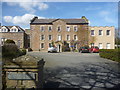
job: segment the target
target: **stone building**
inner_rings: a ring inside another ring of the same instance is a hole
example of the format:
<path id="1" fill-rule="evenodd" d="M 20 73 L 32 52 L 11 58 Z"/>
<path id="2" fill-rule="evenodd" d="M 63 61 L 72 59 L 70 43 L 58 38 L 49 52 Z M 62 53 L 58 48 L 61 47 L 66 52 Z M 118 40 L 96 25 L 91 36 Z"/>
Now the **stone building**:
<path id="1" fill-rule="evenodd" d="M 1 42 L 0 40 L 0 45 L 3 45 L 4 44 L 4 40 L 5 41 L 8 39 L 13 40 L 15 43 L 19 48 L 23 48 L 25 46 L 24 41 L 25 43 L 25 39 L 24 35 L 25 37 L 25 32 L 21 27 L 17 26 L 0 26 L 0 38 Z"/>
<path id="2" fill-rule="evenodd" d="M 78 37 L 77 33 L 79 29 L 78 28 L 80 27 L 84 30 L 88 30 L 88 20 L 83 16 L 82 18 L 78 19 L 38 19 L 38 17 L 36 17 L 32 19 L 30 24 L 31 34 L 31 48 L 35 51 L 39 51 L 37 50 L 43 51 L 47 51 L 48 47 L 52 46 L 51 45 L 53 41 L 54 42 L 56 47 L 57 47 L 58 52 L 62 52 L 62 45 L 63 41 L 65 41 L 69 44 L 69 48 L 71 46 L 70 44 L 71 40 L 77 41 L 78 39 Z M 75 46 L 76 50 L 78 48 L 77 43 Z"/>
<path id="3" fill-rule="evenodd" d="M 90 46 L 97 46 L 101 49 L 114 49 L 115 47 L 115 27 L 113 26 L 109 27 L 107 26 L 103 27 L 103 26 L 98 27 L 96 26 L 92 27 L 90 26 L 89 28 L 90 32 L 90 36 L 93 37 L 94 37 L 94 41 L 90 43 Z"/>

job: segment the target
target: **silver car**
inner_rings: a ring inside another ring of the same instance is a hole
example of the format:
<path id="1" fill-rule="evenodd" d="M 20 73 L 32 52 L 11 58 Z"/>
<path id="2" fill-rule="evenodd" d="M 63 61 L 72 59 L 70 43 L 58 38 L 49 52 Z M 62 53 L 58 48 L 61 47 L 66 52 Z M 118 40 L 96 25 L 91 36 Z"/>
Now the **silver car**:
<path id="1" fill-rule="evenodd" d="M 49 47 L 48 49 L 48 53 L 53 52 L 57 52 L 57 48 L 55 47 Z"/>

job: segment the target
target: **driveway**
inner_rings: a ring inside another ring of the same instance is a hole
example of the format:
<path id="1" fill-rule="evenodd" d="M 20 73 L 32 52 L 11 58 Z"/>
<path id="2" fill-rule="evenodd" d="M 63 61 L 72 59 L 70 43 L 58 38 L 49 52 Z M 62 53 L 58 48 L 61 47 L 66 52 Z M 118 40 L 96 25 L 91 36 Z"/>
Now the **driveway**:
<path id="1" fill-rule="evenodd" d="M 86 53 L 70 52 L 56 53 L 38 52 L 30 52 L 27 54 L 40 58 L 38 59 L 44 58 L 45 62 L 44 75 L 45 83 L 44 87 L 51 88 L 79 88 L 85 90 L 83 89 L 96 90 L 108 90 L 108 88 L 119 87 L 120 81 L 120 64 L 116 62 L 106 59 L 100 58 L 98 53 Z"/>

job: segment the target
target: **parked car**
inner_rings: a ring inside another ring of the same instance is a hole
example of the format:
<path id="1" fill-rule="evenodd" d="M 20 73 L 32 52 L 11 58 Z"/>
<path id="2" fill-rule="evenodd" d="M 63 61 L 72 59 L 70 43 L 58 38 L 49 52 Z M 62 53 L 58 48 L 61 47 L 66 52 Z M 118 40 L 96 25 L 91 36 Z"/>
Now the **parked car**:
<path id="1" fill-rule="evenodd" d="M 82 53 L 89 53 L 89 47 L 80 47 L 79 52 Z"/>
<path id="2" fill-rule="evenodd" d="M 99 52 L 99 48 L 97 46 L 93 46 L 90 48 L 90 52 L 94 53 L 98 53 Z"/>
<path id="3" fill-rule="evenodd" d="M 48 53 L 53 52 L 57 52 L 57 48 L 55 47 L 49 47 L 48 49 Z"/>

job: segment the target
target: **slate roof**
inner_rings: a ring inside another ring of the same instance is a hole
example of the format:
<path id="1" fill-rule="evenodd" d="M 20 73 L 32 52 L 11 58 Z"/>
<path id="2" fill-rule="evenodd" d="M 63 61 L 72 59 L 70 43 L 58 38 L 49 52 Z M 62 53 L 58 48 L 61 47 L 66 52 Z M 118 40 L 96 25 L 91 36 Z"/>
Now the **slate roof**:
<path id="1" fill-rule="evenodd" d="M 79 24 L 86 23 L 87 24 L 89 22 L 84 19 L 34 19 L 33 22 L 32 20 L 30 24 L 52 24 L 52 22 L 59 20 L 63 20 L 64 21 L 68 24 Z"/>

